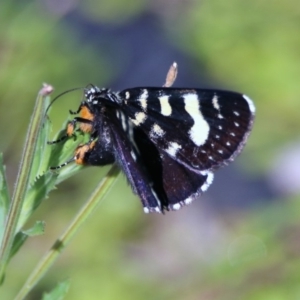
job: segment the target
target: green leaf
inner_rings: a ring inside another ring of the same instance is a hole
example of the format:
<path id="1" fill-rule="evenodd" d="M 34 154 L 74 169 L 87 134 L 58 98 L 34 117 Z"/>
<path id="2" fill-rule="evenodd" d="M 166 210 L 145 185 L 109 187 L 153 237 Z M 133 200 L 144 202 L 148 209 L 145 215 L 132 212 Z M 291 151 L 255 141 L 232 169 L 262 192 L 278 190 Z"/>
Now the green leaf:
<path id="1" fill-rule="evenodd" d="M 12 248 L 11 249 L 9 259 L 15 255 L 23 244 L 24 244 L 28 237 L 28 235 L 22 232 L 18 232 L 15 236 L 13 242 Z"/>
<path id="2" fill-rule="evenodd" d="M 70 285 L 70 284 L 69 280 L 66 280 L 66 281 L 58 283 L 52 290 L 52 291 L 48 293 L 44 293 L 42 300 L 63 300 L 65 297 L 69 289 Z"/>
<path id="3" fill-rule="evenodd" d="M 43 111 L 42 113 L 44 117 L 43 118 L 42 124 L 38 137 L 34 151 L 34 159 L 32 164 L 29 183 L 32 184 L 36 178 L 44 173 L 45 173 L 48 168 L 48 159 L 50 155 L 50 151 L 47 147 L 48 135 L 49 137 L 51 127 L 51 123 L 45 114 L 45 110 L 46 110 L 50 102 L 50 98 L 51 97 L 47 96 L 41 101 L 44 101 Z"/>
<path id="4" fill-rule="evenodd" d="M 89 137 L 88 135 L 77 134 L 76 136 L 72 137 L 70 137 L 64 141 L 50 145 L 48 145 L 48 147 L 51 151 L 49 159 L 49 167 L 54 167 L 59 165 L 68 161 L 73 157 L 74 157 L 74 152 L 76 148 L 79 144 L 85 143 L 88 141 Z M 66 123 L 63 127 L 63 128 L 54 139 L 55 140 L 59 139 L 66 134 Z M 74 166 L 77 164 L 73 163 L 69 163 L 71 164 L 67 166 Z"/>
<path id="5" fill-rule="evenodd" d="M 75 144 L 73 138 L 69 138 L 68 140 L 52 145 L 47 144 L 49 136 L 50 126 L 50 120 L 46 115 L 43 125 L 37 144 L 33 170 L 31 177 L 31 182 L 26 194 L 24 203 L 22 208 L 22 212 L 18 223 L 17 230 L 18 232 L 45 198 L 47 198 L 50 192 L 55 189 L 56 185 L 70 177 L 79 171 L 82 167 L 82 166 L 72 163 L 59 170 L 59 172 L 51 171 L 50 167 L 59 165 L 67 161 L 74 156 L 75 147 L 80 143 L 84 142 L 89 137 L 81 135 L 75 138 L 78 140 Z M 66 124 L 64 124 L 62 129 L 55 138 L 55 140 L 66 134 Z"/>
<path id="6" fill-rule="evenodd" d="M 16 254 L 20 248 L 24 243 L 27 239 L 29 237 L 40 235 L 44 234 L 45 228 L 45 222 L 43 221 L 37 221 L 32 228 L 28 229 L 27 230 L 18 232 L 15 236 L 10 254 L 10 258 Z"/>
<path id="7" fill-rule="evenodd" d="M 86 135 L 79 134 L 74 137 L 72 137 L 67 140 L 63 142 L 57 143 L 53 145 L 47 145 L 51 151 L 48 164 L 49 168 L 57 166 L 70 160 L 74 155 L 75 148 L 80 144 L 87 142 L 89 137 Z M 58 175 L 56 183 L 58 184 L 70 177 L 82 169 L 82 166 L 77 164 L 74 162 L 65 166 L 58 171 L 60 172 L 53 171 L 51 172 Z M 61 136 L 65 135 L 66 131 L 66 123 L 62 129 L 55 138 L 55 140 L 59 139 Z"/>
<path id="8" fill-rule="evenodd" d="M 32 214 L 41 203 L 55 187 L 58 174 L 48 171 L 36 179 L 32 186 L 31 185 L 28 191 L 27 190 L 26 199 L 23 205 L 21 215 L 20 215 L 17 227 L 17 232 L 21 229 Z"/>
<path id="9" fill-rule="evenodd" d="M 45 222 L 43 221 L 36 221 L 33 227 L 30 228 L 22 232 L 24 233 L 31 237 L 34 236 L 40 235 L 44 234 L 45 230 Z"/>
<path id="10" fill-rule="evenodd" d="M 20 217 L 22 214 L 22 209 L 27 191 L 30 184 L 30 180 L 32 177 L 32 168 L 35 157 L 36 147 L 41 129 L 42 129 L 44 116 L 45 106 L 44 100 L 46 97 L 53 89 L 50 85 L 45 84 L 41 90 L 40 90 L 36 99 L 33 111 L 27 132 L 21 161 L 13 194 L 8 213 L 0 249 L 0 277 L 2 278 L 5 272 L 5 269 L 11 255 L 11 250 L 15 237 L 15 233 L 19 231 L 17 227 L 20 222 Z"/>
<path id="11" fill-rule="evenodd" d="M 24 299 L 29 292 L 45 274 L 63 250 L 68 244 L 72 238 L 78 231 L 79 228 L 83 225 L 86 220 L 96 208 L 100 202 L 105 196 L 115 182 L 118 175 L 121 170 L 114 164 L 109 171 L 104 179 L 100 182 L 95 190 L 82 208 L 78 213 L 62 235 L 58 238 L 52 246 L 50 250 L 44 256 L 35 269 L 31 273 L 16 297 L 16 299 Z"/>

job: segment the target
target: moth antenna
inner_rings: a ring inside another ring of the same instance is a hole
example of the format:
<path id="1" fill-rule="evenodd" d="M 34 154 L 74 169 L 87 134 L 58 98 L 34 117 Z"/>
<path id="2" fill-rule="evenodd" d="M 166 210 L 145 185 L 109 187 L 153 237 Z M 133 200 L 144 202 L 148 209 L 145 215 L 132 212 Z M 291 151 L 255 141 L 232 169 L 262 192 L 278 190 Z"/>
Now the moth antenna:
<path id="1" fill-rule="evenodd" d="M 64 95 L 68 93 L 76 90 L 81 90 L 79 89 L 83 90 L 85 88 L 79 87 L 78 88 L 74 88 L 63 92 L 54 98 L 50 103 L 47 108 L 45 112 L 45 116 L 46 116 L 48 111 L 54 102 L 59 98 Z"/>

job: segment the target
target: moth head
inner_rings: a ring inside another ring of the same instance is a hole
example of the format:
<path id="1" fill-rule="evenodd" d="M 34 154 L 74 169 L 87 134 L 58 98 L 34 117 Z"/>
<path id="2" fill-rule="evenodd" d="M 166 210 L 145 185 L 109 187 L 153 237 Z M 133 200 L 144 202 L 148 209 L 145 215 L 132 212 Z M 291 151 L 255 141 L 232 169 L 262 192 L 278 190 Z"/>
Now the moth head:
<path id="1" fill-rule="evenodd" d="M 85 88 L 84 93 L 85 98 L 87 103 L 91 105 L 96 105 L 96 106 L 100 104 L 107 105 L 119 105 L 122 101 L 119 97 L 117 93 L 115 93 L 110 90 L 106 88 L 101 88 L 101 89 L 95 86 L 91 85 L 90 84 L 89 88 Z"/>
<path id="2" fill-rule="evenodd" d="M 109 92 L 109 90 L 105 88 L 101 88 L 101 89 L 95 86 L 90 86 L 90 87 L 85 89 L 84 91 L 84 95 L 86 99 L 87 102 L 92 104 L 97 105 L 101 99 L 105 99 L 108 98 Z"/>

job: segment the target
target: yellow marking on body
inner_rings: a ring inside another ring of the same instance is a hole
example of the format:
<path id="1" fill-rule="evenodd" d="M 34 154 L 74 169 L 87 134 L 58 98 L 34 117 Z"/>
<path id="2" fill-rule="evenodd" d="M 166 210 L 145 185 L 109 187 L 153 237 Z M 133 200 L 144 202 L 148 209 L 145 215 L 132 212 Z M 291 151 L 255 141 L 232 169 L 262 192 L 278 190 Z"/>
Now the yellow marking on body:
<path id="1" fill-rule="evenodd" d="M 75 160 L 76 164 L 83 165 L 85 163 L 84 160 L 85 155 L 88 151 L 89 149 L 89 145 L 87 144 L 82 144 L 84 145 L 80 145 L 76 148 L 75 153 Z"/>
<path id="2" fill-rule="evenodd" d="M 96 141 L 92 141 L 91 143 L 83 144 L 80 145 L 76 148 L 75 153 L 75 160 L 76 164 L 82 165 L 85 164 L 85 157 L 86 153 L 90 151 L 95 147 Z"/>
<path id="3" fill-rule="evenodd" d="M 74 132 L 74 124 L 71 122 L 69 122 L 67 126 L 66 134 L 69 136 L 72 136 Z"/>
<path id="4" fill-rule="evenodd" d="M 87 106 L 83 106 L 80 111 L 79 116 L 82 118 L 87 120 L 92 121 L 94 120 L 94 116 L 91 112 Z M 92 131 L 92 125 L 90 124 L 84 123 L 80 123 L 79 127 L 82 132 L 88 133 Z"/>

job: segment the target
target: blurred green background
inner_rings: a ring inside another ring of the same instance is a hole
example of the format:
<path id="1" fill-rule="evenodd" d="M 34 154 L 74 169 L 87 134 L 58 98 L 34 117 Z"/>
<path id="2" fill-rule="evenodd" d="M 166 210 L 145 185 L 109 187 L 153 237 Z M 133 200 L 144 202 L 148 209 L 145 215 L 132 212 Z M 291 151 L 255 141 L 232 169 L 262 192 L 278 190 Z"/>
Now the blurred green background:
<path id="1" fill-rule="evenodd" d="M 215 181 L 207 193 L 196 202 L 178 212 L 162 215 L 145 215 L 137 198 L 132 193 L 122 175 L 113 190 L 64 252 L 51 270 L 27 298 L 40 299 L 44 291 L 49 291 L 59 282 L 70 278 L 71 286 L 66 299 L 131 299 L 203 299 L 207 300 L 260 299 L 300 299 L 300 99 L 300 6 L 297 0 L 279 1 L 206 0 L 202 1 L 159 0 L 17 1 L 2 0 L 0 6 L 0 149 L 3 153 L 10 187 L 14 184 L 27 127 L 37 93 L 44 81 L 53 85 L 56 93 L 91 83 L 117 90 L 137 86 L 159 86 L 163 84 L 166 73 L 173 60 L 179 63 L 179 75 L 175 86 L 196 87 L 212 87 L 239 91 L 251 96 L 257 107 L 257 116 L 253 132 L 245 150 L 233 165 L 217 173 Z M 109 168 L 86 168 L 76 176 L 63 183 L 38 210 L 31 220 L 46 220 L 46 235 L 29 239 L 21 250 L 11 261 L 0 294 L 1 299 L 12 299 L 43 254 L 60 234 Z M 69 109 L 77 110 L 82 94 L 74 92 L 56 102 L 50 115 L 55 132 L 67 118 Z"/>

